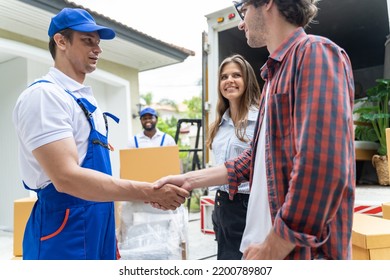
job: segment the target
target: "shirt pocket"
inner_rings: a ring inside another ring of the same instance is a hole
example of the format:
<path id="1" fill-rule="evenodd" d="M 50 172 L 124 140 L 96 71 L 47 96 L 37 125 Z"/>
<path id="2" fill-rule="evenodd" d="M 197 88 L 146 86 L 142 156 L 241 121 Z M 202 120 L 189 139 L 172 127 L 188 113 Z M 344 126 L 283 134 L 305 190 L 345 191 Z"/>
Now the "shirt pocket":
<path id="1" fill-rule="evenodd" d="M 230 149 L 230 151 L 228 159 L 234 158 L 241 154 L 243 151 L 250 147 L 250 139 L 248 142 L 244 142 L 240 141 L 237 137 L 234 137 L 231 142 L 230 145 L 229 151 Z M 253 135 L 252 136 L 253 138 Z"/>
<path id="2" fill-rule="evenodd" d="M 269 123 L 272 136 L 282 138 L 291 134 L 291 129 L 292 129 L 291 125 L 290 100 L 288 93 L 279 93 L 270 95 L 269 108 L 271 113 Z"/>

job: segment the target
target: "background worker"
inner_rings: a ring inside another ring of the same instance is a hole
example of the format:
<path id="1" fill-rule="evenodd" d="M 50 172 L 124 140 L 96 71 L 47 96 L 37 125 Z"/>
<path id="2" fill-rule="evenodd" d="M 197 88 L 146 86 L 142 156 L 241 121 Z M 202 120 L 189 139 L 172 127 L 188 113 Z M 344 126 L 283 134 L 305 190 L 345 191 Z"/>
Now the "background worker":
<path id="1" fill-rule="evenodd" d="M 250 142 L 253 138 L 254 130 L 257 118 L 260 94 L 260 89 L 253 69 L 249 63 L 240 55 L 238 54 L 225 58 L 220 65 L 218 73 L 218 100 L 216 110 L 216 120 L 211 124 L 206 145 L 213 152 L 215 165 L 223 164 L 226 160 L 234 158 L 250 147 Z M 227 184 L 210 188 L 211 192 L 216 190 L 214 209 L 212 217 L 216 239 L 218 243 L 217 259 L 241 259 L 240 245 L 246 222 L 246 216 L 250 190 L 248 181 L 238 185 L 238 191 L 233 200 L 229 200 L 229 185 Z M 263 224 L 268 233 L 270 227 L 270 217 L 267 218 L 268 223 Z"/>
<path id="2" fill-rule="evenodd" d="M 38 199 L 34 206 L 26 227 L 23 243 L 23 259 L 117 259 L 113 201 L 131 200 L 160 203 L 170 209 L 175 209 L 185 202 L 188 191 L 172 186 L 155 191 L 149 183 L 118 179 L 111 176 L 111 166 L 110 162 L 106 115 L 100 110 L 91 88 L 83 84 L 87 74 L 95 71 L 101 50 L 100 39 L 113 39 L 116 33 L 109 28 L 98 25 L 86 10 L 65 8 L 52 18 L 48 31 L 50 52 L 54 60 L 54 65 L 44 77 L 36 81 L 20 94 L 14 109 L 13 118 L 19 143 L 21 175 L 25 188 L 36 192 Z"/>
<path id="3" fill-rule="evenodd" d="M 165 146 L 172 146 L 176 145 L 176 143 L 172 136 L 168 134 L 161 131 L 156 127 L 158 122 L 158 117 L 157 113 L 152 107 L 147 107 L 140 111 L 140 120 L 143 130 L 143 131 L 134 136 L 130 141 L 129 148 L 143 148 Z"/>

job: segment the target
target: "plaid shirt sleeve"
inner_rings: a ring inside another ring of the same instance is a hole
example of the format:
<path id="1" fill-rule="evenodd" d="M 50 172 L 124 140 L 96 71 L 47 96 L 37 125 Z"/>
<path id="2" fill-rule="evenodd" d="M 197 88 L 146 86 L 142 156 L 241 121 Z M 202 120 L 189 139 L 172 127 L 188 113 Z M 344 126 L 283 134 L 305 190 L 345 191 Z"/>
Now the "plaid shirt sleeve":
<path id="1" fill-rule="evenodd" d="M 234 159 L 229 160 L 224 163 L 228 171 L 229 191 L 229 198 L 232 200 L 234 196 L 238 191 L 238 187 L 242 182 L 249 181 L 251 167 L 251 148 L 248 148 L 242 153 Z"/>
<path id="2" fill-rule="evenodd" d="M 328 41 L 312 41 L 308 40 L 298 49 L 296 61 L 296 71 L 294 81 L 295 98 L 294 111 L 292 115 L 294 142 L 293 146 L 295 150 L 289 182 L 288 191 L 284 202 L 276 214 L 274 221 L 274 229 L 277 234 L 301 247 L 319 247 L 329 239 L 330 234 L 337 234 L 330 229 L 330 224 L 334 222 L 337 211 L 350 209 L 350 205 L 343 205 L 348 198 L 346 189 L 351 187 L 354 159 L 352 122 L 353 78 L 349 59 L 345 52 L 335 45 Z M 338 222 L 340 233 L 344 230 Z M 347 240 L 338 240 L 343 244 Z"/>

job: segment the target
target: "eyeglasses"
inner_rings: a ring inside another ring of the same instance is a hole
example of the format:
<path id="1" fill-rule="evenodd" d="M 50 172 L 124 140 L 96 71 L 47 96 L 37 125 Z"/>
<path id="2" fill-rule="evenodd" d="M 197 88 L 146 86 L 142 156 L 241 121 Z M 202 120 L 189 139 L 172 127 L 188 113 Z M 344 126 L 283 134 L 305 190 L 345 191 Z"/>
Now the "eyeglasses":
<path id="1" fill-rule="evenodd" d="M 250 0 L 246 0 L 246 1 L 239 2 L 235 1 L 233 1 L 234 6 L 238 14 L 242 20 L 244 20 L 246 12 L 246 9 L 242 9 L 245 7 L 245 4 L 249 4 Z"/>

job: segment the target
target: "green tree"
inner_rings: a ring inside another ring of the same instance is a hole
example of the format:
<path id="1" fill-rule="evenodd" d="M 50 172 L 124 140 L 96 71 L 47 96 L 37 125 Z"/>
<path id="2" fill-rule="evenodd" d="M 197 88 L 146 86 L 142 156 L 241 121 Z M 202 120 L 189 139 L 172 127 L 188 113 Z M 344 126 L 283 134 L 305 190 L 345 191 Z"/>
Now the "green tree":
<path id="1" fill-rule="evenodd" d="M 152 104 L 153 98 L 153 93 L 149 92 L 148 93 L 140 95 L 140 99 L 141 97 L 145 102 L 147 106 L 150 106 Z"/>
<path id="2" fill-rule="evenodd" d="M 165 119 L 161 118 L 158 119 L 157 128 L 162 131 L 170 135 L 174 138 L 175 138 L 176 130 L 176 128 L 178 120 L 173 116 L 169 119 L 163 120 Z"/>
<path id="3" fill-rule="evenodd" d="M 162 99 L 158 102 L 158 104 L 163 105 L 168 105 L 172 107 L 175 111 L 176 112 L 178 112 L 179 111 L 177 103 L 173 100 L 166 98 Z"/>
<path id="4" fill-rule="evenodd" d="M 188 118 L 197 119 L 201 119 L 202 117 L 202 98 L 199 96 L 194 96 L 189 100 L 184 100 L 183 103 L 187 105 L 188 109 L 187 116 L 188 114 Z"/>

